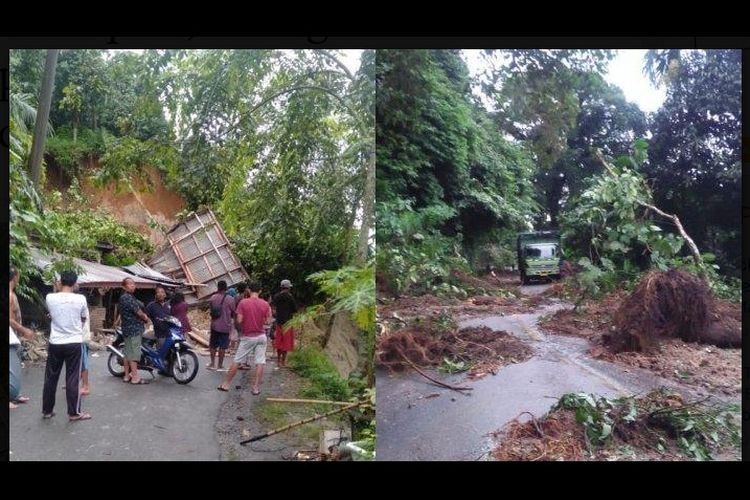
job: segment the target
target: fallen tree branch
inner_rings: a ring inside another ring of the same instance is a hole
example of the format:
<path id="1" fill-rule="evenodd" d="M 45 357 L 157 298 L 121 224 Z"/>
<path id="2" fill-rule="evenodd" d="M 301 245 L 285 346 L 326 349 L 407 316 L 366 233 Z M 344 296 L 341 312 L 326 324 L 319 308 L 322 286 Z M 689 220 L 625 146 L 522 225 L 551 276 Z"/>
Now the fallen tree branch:
<path id="1" fill-rule="evenodd" d="M 677 216 L 668 214 L 650 204 L 644 202 L 638 201 L 638 204 L 644 207 L 652 210 L 656 213 L 672 221 L 683 238 L 687 243 L 696 264 L 703 273 L 703 261 L 696 244 L 692 238 L 688 235 Z"/>
<path id="2" fill-rule="evenodd" d="M 453 390 L 458 391 L 469 391 L 474 389 L 472 388 L 455 386 L 442 382 L 431 377 L 424 372 L 406 357 L 400 349 L 396 352 L 398 352 L 405 361 L 416 371 L 424 377 L 436 384 L 443 387 Z"/>
<path id="3" fill-rule="evenodd" d="M 668 214 L 651 204 L 638 200 L 637 203 L 641 206 L 649 209 L 661 216 L 671 221 L 676 227 L 680 234 L 687 243 L 692 255 L 701 275 L 705 276 L 703 261 L 697 246 L 692 238 L 688 235 L 677 216 L 673 214 Z M 617 174 L 613 167 L 605 160 L 600 150 L 596 149 L 595 154 L 597 158 L 612 175 L 616 176 Z"/>
<path id="4" fill-rule="evenodd" d="M 674 412 L 683 410 L 701 405 L 712 398 L 710 395 L 703 398 L 704 399 L 697 400 L 691 403 L 683 404 L 682 405 L 673 407 L 669 406 L 662 408 L 653 411 L 648 414 L 648 419 L 660 414 Z"/>
<path id="5" fill-rule="evenodd" d="M 522 415 L 527 414 L 531 416 L 532 422 L 537 432 L 542 439 L 546 439 L 546 436 L 539 426 L 536 418 L 531 412 L 525 411 L 517 415 L 516 419 Z"/>

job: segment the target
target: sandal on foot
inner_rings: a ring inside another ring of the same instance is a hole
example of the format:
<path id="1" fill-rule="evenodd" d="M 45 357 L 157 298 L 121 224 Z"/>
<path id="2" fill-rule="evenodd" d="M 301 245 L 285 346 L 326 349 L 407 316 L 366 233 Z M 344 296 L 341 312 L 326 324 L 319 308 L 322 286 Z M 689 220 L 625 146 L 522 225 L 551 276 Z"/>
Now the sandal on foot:
<path id="1" fill-rule="evenodd" d="M 11 402 L 18 404 L 25 404 L 29 402 L 30 400 L 31 399 L 25 396 L 20 396 Z"/>
<path id="2" fill-rule="evenodd" d="M 55 416 L 55 413 L 53 412 L 48 414 L 43 414 L 42 418 L 45 419 L 50 419 Z"/>
<path id="3" fill-rule="evenodd" d="M 146 385 L 150 383 L 150 381 L 143 379 L 139 379 L 139 381 L 137 382 L 130 382 L 131 385 Z"/>
<path id="4" fill-rule="evenodd" d="M 224 392 L 229 392 L 229 389 L 226 389 L 220 386 L 216 388 L 218 389 L 217 390 Z"/>
<path id="5" fill-rule="evenodd" d="M 72 422 L 82 420 L 88 420 L 92 418 L 92 416 L 88 413 L 83 413 L 73 416 L 69 416 L 69 421 Z"/>
<path id="6" fill-rule="evenodd" d="M 254 390 L 250 393 L 252 393 L 252 395 L 258 395 L 260 394 L 260 390 Z"/>

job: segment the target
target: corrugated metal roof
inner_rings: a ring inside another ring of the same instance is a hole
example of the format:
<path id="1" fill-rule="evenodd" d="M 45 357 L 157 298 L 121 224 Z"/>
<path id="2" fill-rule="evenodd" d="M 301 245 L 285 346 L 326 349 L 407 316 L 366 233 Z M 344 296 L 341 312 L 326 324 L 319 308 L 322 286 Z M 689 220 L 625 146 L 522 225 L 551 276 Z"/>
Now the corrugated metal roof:
<path id="1" fill-rule="evenodd" d="M 123 266 L 123 269 L 137 276 L 161 282 L 165 284 L 172 284 L 176 286 L 183 286 L 184 282 L 177 281 L 167 276 L 140 262 L 137 262 L 129 266 Z"/>
<path id="2" fill-rule="evenodd" d="M 76 258 L 72 260 L 85 271 L 78 276 L 78 284 L 80 288 L 107 288 L 120 287 L 124 278 L 131 278 L 135 283 L 137 288 L 154 288 L 160 284 L 170 287 L 176 287 L 177 285 L 164 284 L 153 280 L 128 273 L 117 267 L 109 266 Z M 31 252 L 32 259 L 37 267 L 44 270 L 53 262 L 53 258 L 47 255 L 43 254 L 40 250 L 33 248 Z"/>

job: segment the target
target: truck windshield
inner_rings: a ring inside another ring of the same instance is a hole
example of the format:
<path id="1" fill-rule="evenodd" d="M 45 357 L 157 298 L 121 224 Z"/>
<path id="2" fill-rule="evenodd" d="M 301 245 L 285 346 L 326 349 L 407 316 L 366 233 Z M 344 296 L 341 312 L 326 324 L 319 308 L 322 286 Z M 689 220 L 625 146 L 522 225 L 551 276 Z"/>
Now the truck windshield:
<path id="1" fill-rule="evenodd" d="M 532 258 L 552 258 L 557 256 L 557 245 L 553 244 L 534 244 L 532 245 L 528 245 L 525 249 L 525 256 Z"/>

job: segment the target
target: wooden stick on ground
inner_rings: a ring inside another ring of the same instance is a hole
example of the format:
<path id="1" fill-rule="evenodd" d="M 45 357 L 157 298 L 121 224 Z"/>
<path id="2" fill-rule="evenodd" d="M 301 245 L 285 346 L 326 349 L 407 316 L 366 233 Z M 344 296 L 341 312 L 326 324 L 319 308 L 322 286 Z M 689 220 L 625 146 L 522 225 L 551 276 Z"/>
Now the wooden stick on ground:
<path id="1" fill-rule="evenodd" d="M 359 402 L 352 403 L 345 406 L 325 413 L 320 415 L 316 415 L 270 431 L 264 434 L 252 437 L 239 443 L 240 445 L 244 445 L 248 443 L 254 442 L 285 431 L 289 429 L 327 417 L 365 404 L 364 400 Z"/>
<path id="2" fill-rule="evenodd" d="M 399 353 L 404 360 L 416 371 L 424 377 L 436 384 L 443 387 L 453 390 L 458 391 L 468 391 L 473 390 L 473 388 L 465 387 L 453 386 L 435 379 L 431 377 L 424 372 L 419 368 L 405 356 L 401 350 L 398 350 Z"/>
<path id="3" fill-rule="evenodd" d="M 342 406 L 346 406 L 352 404 L 351 402 L 342 402 L 321 400 L 299 399 L 275 398 L 266 398 L 266 401 L 273 402 L 299 403 L 318 404 L 328 404 Z"/>
<path id="4" fill-rule="evenodd" d="M 209 342 L 199 335 L 196 334 L 191 331 L 192 332 L 187 332 L 190 337 L 205 347 L 209 347 Z"/>

